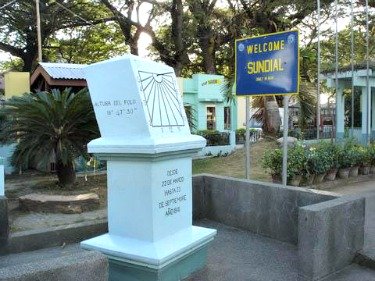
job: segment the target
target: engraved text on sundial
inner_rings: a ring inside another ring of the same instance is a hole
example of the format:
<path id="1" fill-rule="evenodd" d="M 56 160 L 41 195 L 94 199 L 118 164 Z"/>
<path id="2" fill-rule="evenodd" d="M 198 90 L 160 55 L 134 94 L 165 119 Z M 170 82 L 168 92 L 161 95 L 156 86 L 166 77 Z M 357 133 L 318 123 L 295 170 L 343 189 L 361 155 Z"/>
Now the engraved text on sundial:
<path id="1" fill-rule="evenodd" d="M 183 110 L 184 110 L 179 98 L 179 93 L 175 85 L 174 73 L 170 72 L 166 73 L 156 73 L 143 71 L 139 71 L 140 81 L 144 104 L 146 105 L 151 127 L 175 127 L 184 126 Z"/>

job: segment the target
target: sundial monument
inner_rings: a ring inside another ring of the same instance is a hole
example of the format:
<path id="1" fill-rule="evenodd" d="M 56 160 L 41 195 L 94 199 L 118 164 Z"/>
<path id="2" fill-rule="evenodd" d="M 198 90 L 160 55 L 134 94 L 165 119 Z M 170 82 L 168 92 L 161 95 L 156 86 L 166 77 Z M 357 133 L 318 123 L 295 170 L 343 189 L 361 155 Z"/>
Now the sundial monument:
<path id="1" fill-rule="evenodd" d="M 126 55 L 121 57 L 93 64 L 85 68 L 86 78 L 100 131 L 101 137 L 88 143 L 88 151 L 107 161 L 108 209 L 108 233 L 82 242 L 81 246 L 86 249 L 98 250 L 108 256 L 110 265 L 110 280 L 180 280 L 204 266 L 207 247 L 216 234 L 216 230 L 192 226 L 192 155 L 205 146 L 205 141 L 202 137 L 191 134 L 173 69 L 168 66 L 131 55 Z"/>

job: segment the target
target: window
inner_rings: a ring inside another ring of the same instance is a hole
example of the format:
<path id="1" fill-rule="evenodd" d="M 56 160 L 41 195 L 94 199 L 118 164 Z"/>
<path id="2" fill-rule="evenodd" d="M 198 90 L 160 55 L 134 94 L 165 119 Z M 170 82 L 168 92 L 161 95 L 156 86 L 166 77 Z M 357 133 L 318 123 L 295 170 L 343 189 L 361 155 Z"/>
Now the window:
<path id="1" fill-rule="evenodd" d="M 195 127 L 193 116 L 193 110 L 191 105 L 185 105 L 184 107 L 186 115 L 190 129 L 194 131 Z"/>
<path id="2" fill-rule="evenodd" d="M 230 130 L 231 128 L 231 111 L 229 106 L 225 106 L 227 107 L 224 107 L 224 129 L 226 130 Z"/>
<path id="3" fill-rule="evenodd" d="M 216 130 L 216 113 L 215 108 L 214 106 L 210 106 L 208 107 L 207 108 L 207 130 Z"/>

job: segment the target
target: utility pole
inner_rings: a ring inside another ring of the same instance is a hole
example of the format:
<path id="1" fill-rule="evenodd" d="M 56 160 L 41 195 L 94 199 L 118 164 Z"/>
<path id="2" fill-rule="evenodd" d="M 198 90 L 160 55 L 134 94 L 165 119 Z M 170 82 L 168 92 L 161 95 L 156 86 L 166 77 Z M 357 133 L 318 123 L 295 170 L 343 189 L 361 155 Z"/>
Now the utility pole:
<path id="1" fill-rule="evenodd" d="M 39 0 L 35 0 L 36 4 L 36 8 L 37 24 L 37 32 L 38 50 L 38 61 L 41 62 L 42 62 L 42 48 L 41 31 L 41 26 L 40 15 L 39 4 Z"/>

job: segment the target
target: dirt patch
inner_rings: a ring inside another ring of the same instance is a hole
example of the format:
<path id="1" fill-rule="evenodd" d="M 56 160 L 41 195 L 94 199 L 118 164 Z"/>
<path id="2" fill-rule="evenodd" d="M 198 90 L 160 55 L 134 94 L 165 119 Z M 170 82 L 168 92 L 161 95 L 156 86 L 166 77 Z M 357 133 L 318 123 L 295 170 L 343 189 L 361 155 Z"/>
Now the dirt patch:
<path id="1" fill-rule="evenodd" d="M 76 182 L 72 188 L 68 190 L 62 189 L 57 183 L 57 177 L 54 175 L 29 171 L 20 175 L 12 175 L 12 177 L 7 177 L 5 182 L 6 192 L 10 209 L 9 215 L 11 232 L 15 232 L 34 229 L 40 229 L 63 225 L 67 225 L 85 221 L 105 219 L 107 215 L 107 178 L 106 174 L 100 174 L 78 175 Z M 19 202 L 18 198 L 32 193 L 51 195 L 75 195 L 87 193 L 96 193 L 99 197 L 99 201 L 100 205 L 98 210 L 86 212 L 79 214 L 71 214 L 36 212 L 24 212 L 19 209 Z"/>
<path id="2" fill-rule="evenodd" d="M 13 178 L 6 179 L 6 196 L 10 199 L 15 199 L 28 194 L 33 193 L 52 195 L 76 195 L 84 193 L 96 193 L 99 197 L 101 207 L 105 207 L 107 204 L 107 178 L 106 174 L 101 174 L 79 175 L 78 176 L 74 185 L 69 189 L 64 189 L 59 186 L 56 176 L 49 174 L 39 174 L 31 172 L 28 172 L 24 174 L 11 177 Z"/>
<path id="3" fill-rule="evenodd" d="M 205 173 L 209 173 L 218 175 L 229 176 L 239 178 L 245 178 L 245 150 L 246 149 L 242 148 L 237 150 L 232 154 L 226 157 L 216 157 L 203 159 L 199 159 L 193 160 L 193 174 Z M 265 139 L 250 145 L 250 165 L 251 179 L 255 180 L 266 181 L 272 181 L 272 178 L 262 166 L 261 164 L 261 160 L 266 150 L 273 149 L 278 147 L 276 141 Z"/>

